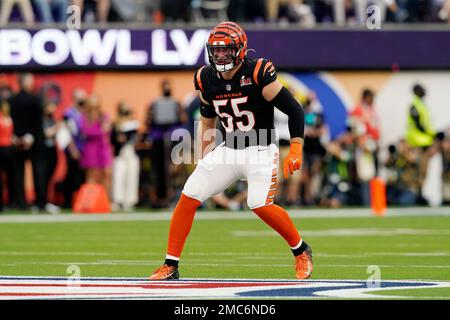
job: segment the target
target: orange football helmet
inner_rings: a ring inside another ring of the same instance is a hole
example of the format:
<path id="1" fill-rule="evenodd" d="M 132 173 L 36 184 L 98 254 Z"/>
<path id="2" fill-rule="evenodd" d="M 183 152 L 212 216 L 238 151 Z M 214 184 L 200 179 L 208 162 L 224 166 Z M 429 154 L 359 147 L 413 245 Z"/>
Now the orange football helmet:
<path id="1" fill-rule="evenodd" d="M 229 71 L 238 66 L 244 59 L 247 53 L 247 36 L 244 30 L 237 24 L 233 22 L 222 22 L 213 28 L 209 35 L 208 42 L 206 46 L 210 63 L 215 70 L 221 72 Z"/>

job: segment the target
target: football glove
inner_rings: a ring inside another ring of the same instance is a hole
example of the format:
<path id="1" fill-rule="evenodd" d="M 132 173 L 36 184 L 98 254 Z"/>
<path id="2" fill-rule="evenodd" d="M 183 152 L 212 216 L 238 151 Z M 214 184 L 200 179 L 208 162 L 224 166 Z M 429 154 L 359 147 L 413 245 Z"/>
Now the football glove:
<path id="1" fill-rule="evenodd" d="M 284 160 L 284 178 L 287 179 L 289 175 L 293 175 L 294 171 L 299 170 L 300 170 L 302 163 L 302 147 L 303 147 L 302 143 L 298 142 L 293 142 L 290 146 L 290 150 L 288 154 Z"/>

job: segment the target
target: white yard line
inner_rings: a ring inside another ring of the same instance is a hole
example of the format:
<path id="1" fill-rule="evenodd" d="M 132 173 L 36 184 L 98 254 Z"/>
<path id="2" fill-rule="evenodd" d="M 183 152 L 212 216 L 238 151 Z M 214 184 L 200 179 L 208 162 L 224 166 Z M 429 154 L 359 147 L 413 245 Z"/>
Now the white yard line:
<path id="1" fill-rule="evenodd" d="M 48 214 L 30 215 L 21 215 L 17 214 L 13 215 L 3 214 L 0 215 L 0 223 L 52 223 L 75 222 L 106 221 L 169 221 L 173 211 L 169 210 L 165 212 L 129 213 L 95 214 L 66 214 L 52 215 Z M 292 218 L 341 218 L 364 217 L 374 217 L 370 208 L 346 208 L 344 209 L 299 209 L 287 210 Z M 409 208 L 392 208 L 388 209 L 385 217 L 435 216 L 450 216 L 450 207 L 440 207 L 436 208 L 420 207 L 413 207 Z M 237 220 L 258 219 L 255 214 L 250 211 L 237 212 L 223 211 L 206 211 L 200 210 L 196 216 L 196 220 Z"/>
<path id="2" fill-rule="evenodd" d="M 27 265 L 76 265 L 80 266 L 87 265 L 122 265 L 129 266 L 146 265 L 150 266 L 154 264 L 159 264 L 163 260 L 160 259 L 156 260 L 108 260 L 86 261 L 69 261 L 65 262 L 57 261 L 26 261 L 7 263 L 0 263 L 0 267 L 13 267 Z M 274 267 L 281 267 L 292 268 L 293 264 L 279 263 L 264 263 L 263 265 L 260 263 L 235 263 L 230 260 L 224 260 L 220 263 L 207 263 L 187 261 L 183 261 L 183 265 L 188 266 L 199 266 L 222 267 L 265 267 L 269 268 Z M 391 265 L 381 264 L 377 267 L 384 268 L 407 268 L 405 269 L 424 268 L 450 269 L 450 265 L 410 265 L 390 264 Z M 368 264 L 318 264 L 316 268 L 352 268 L 356 267 L 367 268 Z"/>
<path id="3" fill-rule="evenodd" d="M 301 234 L 306 238 L 317 237 L 349 237 L 386 236 L 412 235 L 415 236 L 429 236 L 450 235 L 450 230 L 442 229 L 425 229 L 391 228 L 334 228 L 336 229 L 313 230 L 301 230 Z M 274 230 L 237 230 L 230 233 L 234 236 L 241 237 L 279 236 Z"/>
<path id="4" fill-rule="evenodd" d="M 235 282 L 235 283 L 252 281 L 261 282 L 270 282 L 277 281 L 302 283 L 300 282 L 313 283 L 327 282 L 348 283 L 366 281 L 368 279 L 338 279 L 334 278 L 326 279 L 314 279 L 302 280 L 279 278 L 219 278 L 181 278 L 180 282 L 176 281 L 172 282 L 164 282 L 165 285 L 176 285 L 181 282 L 185 283 L 202 281 L 200 282 Z M 142 281 L 147 283 L 148 279 L 147 277 L 126 277 L 114 276 L 110 277 L 98 276 L 84 276 L 79 279 L 83 283 L 95 283 L 98 281 L 105 281 L 113 283 L 120 283 L 137 282 Z M 1 275 L 0 273 L 0 282 L 5 281 L 10 281 L 21 280 L 32 281 L 38 283 L 49 281 L 66 281 L 73 278 L 65 276 L 29 276 Z M 399 279 L 384 279 L 380 282 L 405 283 L 430 282 L 437 283 L 443 283 L 445 286 L 450 285 L 450 280 L 438 280 L 416 279 L 407 279 L 403 280 Z"/>
<path id="5" fill-rule="evenodd" d="M 121 252 L 123 253 L 93 252 L 49 251 L 0 251 L 0 256 L 69 256 L 161 256 L 163 253 L 149 252 Z M 344 258 L 380 256 L 392 256 L 415 257 L 425 257 L 429 256 L 444 257 L 450 256 L 450 252 L 388 252 L 354 253 L 356 254 L 343 254 L 325 253 L 314 253 L 314 257 L 337 258 Z M 286 257 L 287 253 L 253 253 L 250 257 L 248 253 L 238 252 L 221 252 L 201 253 L 197 253 L 185 253 L 184 257 L 208 257 L 225 256 L 236 257 L 250 260 L 269 259 L 280 259 L 280 257 Z"/>

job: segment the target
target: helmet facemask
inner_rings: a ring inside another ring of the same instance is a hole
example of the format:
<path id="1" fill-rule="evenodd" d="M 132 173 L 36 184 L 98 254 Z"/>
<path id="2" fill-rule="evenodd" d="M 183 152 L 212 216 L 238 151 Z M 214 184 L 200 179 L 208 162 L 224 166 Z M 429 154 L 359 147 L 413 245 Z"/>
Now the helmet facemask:
<path id="1" fill-rule="evenodd" d="M 207 44 L 207 49 L 210 62 L 214 69 L 219 72 L 226 72 L 231 70 L 238 66 L 242 62 L 239 56 L 239 50 L 236 45 L 213 45 Z"/>

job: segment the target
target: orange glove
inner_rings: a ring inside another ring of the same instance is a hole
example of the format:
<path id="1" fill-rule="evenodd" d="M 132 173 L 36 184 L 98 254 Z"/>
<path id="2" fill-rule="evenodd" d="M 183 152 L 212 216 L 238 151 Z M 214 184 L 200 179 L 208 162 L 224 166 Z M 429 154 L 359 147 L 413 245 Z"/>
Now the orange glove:
<path id="1" fill-rule="evenodd" d="M 302 162 L 302 147 L 303 147 L 302 143 L 298 142 L 293 142 L 290 146 L 290 150 L 288 154 L 284 160 L 284 178 L 286 179 L 288 178 L 288 174 L 289 172 L 292 176 L 294 172 L 294 171 L 298 170 L 301 168 Z"/>

